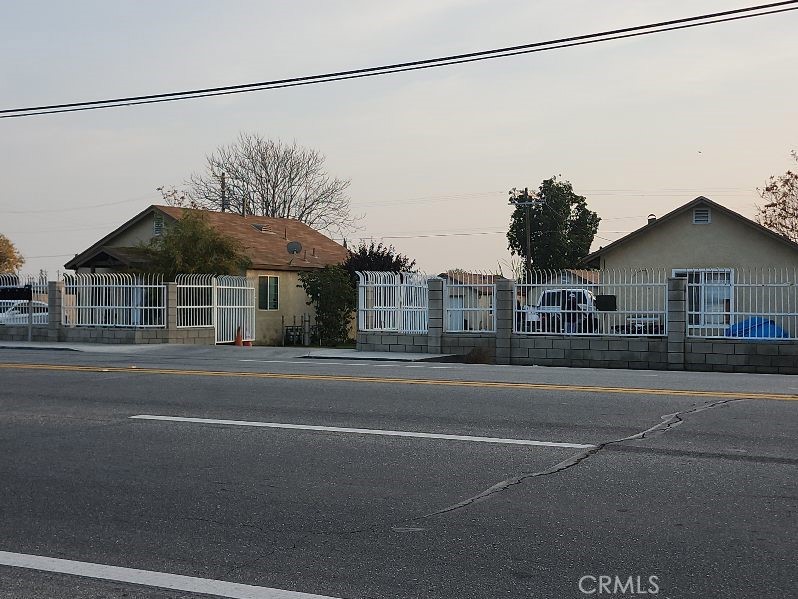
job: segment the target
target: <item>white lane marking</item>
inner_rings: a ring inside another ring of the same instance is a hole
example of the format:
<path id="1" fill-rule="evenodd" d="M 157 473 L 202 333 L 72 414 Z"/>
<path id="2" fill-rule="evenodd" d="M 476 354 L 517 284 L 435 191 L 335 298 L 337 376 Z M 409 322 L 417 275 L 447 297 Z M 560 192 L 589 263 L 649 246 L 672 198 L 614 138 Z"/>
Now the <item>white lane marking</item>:
<path id="1" fill-rule="evenodd" d="M 235 599 L 336 599 L 331 597 L 244 584 L 151 571 L 32 555 L 0 551 L 0 565 L 73 575 L 195 593 L 199 593 Z"/>
<path id="2" fill-rule="evenodd" d="M 381 429 L 367 429 L 344 427 L 337 427 L 267 422 L 213 419 L 170 416 L 148 415 L 135 415 L 128 418 L 133 419 L 205 424 L 216 424 L 237 426 L 333 432 L 375 435 L 449 440 L 518 445 L 587 449 L 595 447 L 594 445 L 530 440 L 524 439 L 499 438 L 476 436 L 389 430 Z"/>

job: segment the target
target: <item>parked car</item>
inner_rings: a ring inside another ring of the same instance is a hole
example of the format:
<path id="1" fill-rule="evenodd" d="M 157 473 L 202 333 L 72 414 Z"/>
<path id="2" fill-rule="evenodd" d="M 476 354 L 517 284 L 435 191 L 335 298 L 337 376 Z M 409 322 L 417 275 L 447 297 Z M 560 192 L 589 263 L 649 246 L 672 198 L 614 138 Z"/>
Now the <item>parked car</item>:
<path id="1" fill-rule="evenodd" d="M 0 325 L 27 325 L 29 321 L 29 311 L 28 302 L 24 300 L 0 300 Z M 33 324 L 40 325 L 46 325 L 48 322 L 48 304 L 40 301 L 32 301 L 33 315 Z"/>
<path id="2" fill-rule="evenodd" d="M 547 289 L 542 292 L 536 306 L 526 306 L 526 330 L 530 332 L 559 333 L 592 333 L 598 331 L 599 325 L 596 307 L 595 297 L 592 291 L 585 289 Z"/>

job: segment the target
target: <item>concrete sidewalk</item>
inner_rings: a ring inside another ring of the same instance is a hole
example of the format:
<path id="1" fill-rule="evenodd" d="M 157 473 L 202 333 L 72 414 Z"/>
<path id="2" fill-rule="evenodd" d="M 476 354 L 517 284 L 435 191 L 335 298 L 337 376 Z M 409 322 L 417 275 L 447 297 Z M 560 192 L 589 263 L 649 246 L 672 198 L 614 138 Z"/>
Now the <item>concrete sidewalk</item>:
<path id="1" fill-rule="evenodd" d="M 456 361 L 457 356 L 452 354 L 407 353 L 403 352 L 370 352 L 358 351 L 354 349 L 316 349 L 309 352 L 305 357 L 316 359 L 364 360 L 381 361 L 422 362 L 426 361 L 431 362 L 451 362 Z"/>
<path id="2" fill-rule="evenodd" d="M 336 349 L 294 346 L 282 347 L 263 346 L 241 347 L 229 345 L 205 346 L 174 344 L 112 344 L 35 342 L 15 341 L 2 341 L 0 345 L 0 349 L 21 350 L 69 351 L 99 354 L 168 356 L 203 357 L 215 356 L 228 357 L 233 354 L 248 358 L 273 360 L 307 358 L 319 359 L 391 361 L 409 362 L 432 361 L 440 362 L 455 361 L 455 356 L 443 354 L 408 353 L 394 352 L 360 352 L 353 349 Z"/>

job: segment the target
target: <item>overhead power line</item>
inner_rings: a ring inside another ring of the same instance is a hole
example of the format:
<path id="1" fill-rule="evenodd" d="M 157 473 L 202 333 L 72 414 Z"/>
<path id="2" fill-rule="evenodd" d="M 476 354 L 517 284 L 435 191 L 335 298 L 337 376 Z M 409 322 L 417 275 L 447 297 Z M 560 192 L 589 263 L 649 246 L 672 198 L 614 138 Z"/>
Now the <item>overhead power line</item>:
<path id="1" fill-rule="evenodd" d="M 798 0 L 789 0 L 706 14 L 643 25 L 495 49 L 344 71 L 315 75 L 235 85 L 89 101 L 33 106 L 0 110 L 0 118 L 13 118 L 165 102 L 267 90 L 376 76 L 466 63 L 577 46 L 726 22 L 798 10 Z"/>
<path id="2" fill-rule="evenodd" d="M 24 210 L 3 210 L 4 214 L 24 215 L 35 214 L 46 214 L 67 212 L 80 211 L 87 209 L 121 205 L 126 203 L 137 202 L 150 199 L 153 194 L 148 194 L 139 197 L 109 202 L 88 205 L 72 206 L 63 208 Z"/>

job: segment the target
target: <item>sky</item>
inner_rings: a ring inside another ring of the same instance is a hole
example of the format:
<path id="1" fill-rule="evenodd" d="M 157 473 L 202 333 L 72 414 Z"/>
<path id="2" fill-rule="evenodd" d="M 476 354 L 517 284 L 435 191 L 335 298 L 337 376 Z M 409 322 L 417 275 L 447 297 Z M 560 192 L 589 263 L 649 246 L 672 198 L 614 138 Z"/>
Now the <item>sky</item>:
<path id="1" fill-rule="evenodd" d="M 0 229 L 27 258 L 23 272 L 58 271 L 66 261 L 151 204 L 162 202 L 157 186 L 178 186 L 204 166 L 205 156 L 245 131 L 298 143 L 324 152 L 331 175 L 352 180 L 348 193 L 360 227 L 348 238 L 380 241 L 417 260 L 419 269 L 432 274 L 451 268 L 511 272 L 513 262 L 505 235 L 509 222 L 508 189 L 535 187 L 554 174 L 567 179 L 602 219 L 594 249 L 644 225 L 648 214 L 662 215 L 702 194 L 748 217 L 755 216 L 756 189 L 794 165 L 789 154 L 798 146 L 798 11 L 675 32 L 455 66 L 357 80 L 213 98 L 67 114 L 0 120 Z M 69 2 L 0 0 L 0 109 L 228 85 L 365 67 L 534 42 L 748 6 L 754 0 L 464 0 L 342 1 L 73 0 Z"/>

